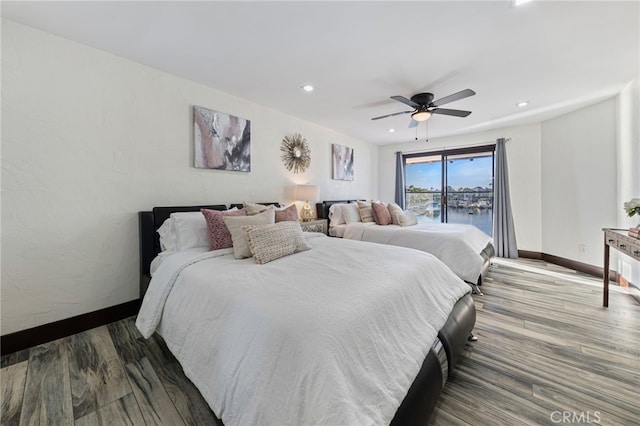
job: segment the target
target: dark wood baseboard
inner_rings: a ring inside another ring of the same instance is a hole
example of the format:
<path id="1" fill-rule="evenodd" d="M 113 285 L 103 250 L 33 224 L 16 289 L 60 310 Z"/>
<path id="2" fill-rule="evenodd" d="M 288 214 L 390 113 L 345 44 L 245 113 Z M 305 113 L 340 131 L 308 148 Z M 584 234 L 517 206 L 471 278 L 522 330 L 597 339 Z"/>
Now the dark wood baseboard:
<path id="1" fill-rule="evenodd" d="M 81 315 L 32 328 L 4 335 L 0 337 L 1 354 L 2 356 L 35 346 L 97 327 L 129 317 L 137 314 L 141 301 L 137 299 L 128 302 Z"/>
<path id="2" fill-rule="evenodd" d="M 561 257 L 544 253 L 542 253 L 542 259 L 543 261 L 551 263 L 568 268 L 597 277 L 603 278 L 603 268 Z"/>
<path id="3" fill-rule="evenodd" d="M 540 260 L 561 266 L 600 278 L 603 278 L 603 268 L 573 260 L 545 253 L 536 252 L 532 251 L 518 250 L 519 257 Z M 609 280 L 617 282 L 618 280 L 618 274 L 614 271 L 610 271 L 609 276 Z"/>
<path id="4" fill-rule="evenodd" d="M 538 260 L 542 260 L 542 253 L 538 252 L 522 250 L 518 250 L 518 253 L 519 257 L 525 258 Z"/>

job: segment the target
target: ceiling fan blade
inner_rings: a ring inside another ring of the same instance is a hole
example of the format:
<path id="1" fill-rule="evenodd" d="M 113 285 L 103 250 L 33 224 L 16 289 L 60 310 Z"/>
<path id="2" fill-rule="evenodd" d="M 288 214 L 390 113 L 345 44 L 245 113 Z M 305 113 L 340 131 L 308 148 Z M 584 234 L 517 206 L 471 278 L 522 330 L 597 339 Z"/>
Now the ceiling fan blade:
<path id="1" fill-rule="evenodd" d="M 409 113 L 411 113 L 414 111 L 404 111 L 402 112 L 401 112 L 390 114 L 372 118 L 371 120 L 376 120 L 393 116 L 401 115 Z"/>
<path id="2" fill-rule="evenodd" d="M 403 103 L 414 108 L 416 108 L 420 107 L 420 105 L 413 101 L 402 96 L 390 96 L 392 97 L 390 98 Z"/>
<path id="3" fill-rule="evenodd" d="M 442 105 L 472 96 L 476 94 L 472 89 L 466 89 L 461 91 L 439 99 L 433 102 L 428 106 L 438 106 Z"/>
<path id="4" fill-rule="evenodd" d="M 429 111 L 433 114 L 438 114 L 454 116 L 459 117 L 466 117 L 471 114 L 471 111 L 460 110 L 450 109 L 438 108 L 436 108 Z"/>
<path id="5" fill-rule="evenodd" d="M 408 127 L 409 128 L 414 128 L 418 126 L 419 122 L 413 119 L 412 118 Z"/>

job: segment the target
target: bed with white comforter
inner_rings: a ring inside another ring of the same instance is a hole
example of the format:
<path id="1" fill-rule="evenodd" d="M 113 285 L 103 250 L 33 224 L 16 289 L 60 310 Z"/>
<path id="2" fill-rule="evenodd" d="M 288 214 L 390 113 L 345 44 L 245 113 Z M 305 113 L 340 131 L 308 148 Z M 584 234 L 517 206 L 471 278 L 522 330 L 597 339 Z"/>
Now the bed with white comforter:
<path id="1" fill-rule="evenodd" d="M 342 238 L 411 248 L 421 250 L 434 255 L 444 263 L 457 275 L 464 280 L 473 283 L 477 283 L 487 260 L 481 254 L 492 242 L 492 238 L 472 225 L 441 223 L 419 223 L 415 225 L 404 227 L 397 225 L 391 225 L 381 226 L 371 222 L 356 222 L 343 225 Z"/>
<path id="2" fill-rule="evenodd" d="M 432 255 L 416 250 L 330 238 L 319 234 L 305 234 L 311 249 L 260 266 L 252 258 L 236 260 L 231 249 L 211 251 L 204 249 L 176 253 L 166 257 L 155 271 L 135 324 L 146 338 L 157 331 L 224 425 L 376 425 L 389 424 L 421 367 L 423 361 L 456 302 L 469 291 L 469 287 Z"/>

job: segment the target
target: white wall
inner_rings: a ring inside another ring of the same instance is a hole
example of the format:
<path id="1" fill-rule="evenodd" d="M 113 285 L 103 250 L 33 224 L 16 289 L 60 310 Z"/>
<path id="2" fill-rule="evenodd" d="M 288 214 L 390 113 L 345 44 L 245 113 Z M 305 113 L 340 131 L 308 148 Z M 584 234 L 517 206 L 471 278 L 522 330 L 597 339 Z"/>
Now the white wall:
<path id="1" fill-rule="evenodd" d="M 252 201 L 292 202 L 292 185 L 309 182 L 318 185 L 321 199 L 377 197 L 377 147 L 318 126 L 104 52 L 8 21 L 2 20 L 2 246 L 1 331 L 2 335 L 118 304 L 138 298 L 138 253 L 137 212 L 161 205 L 179 205 Z M 193 169 L 193 128 L 192 108 L 195 104 L 252 120 L 252 171 L 248 173 Z M 286 170 L 280 160 L 280 143 L 284 135 L 299 131 L 309 142 L 313 157 L 307 173 L 296 175 Z M 331 143 L 338 143 L 355 148 L 355 178 L 354 182 L 331 181 Z"/>
<path id="2" fill-rule="evenodd" d="M 616 99 L 616 123 L 617 137 L 616 141 L 617 153 L 617 199 L 616 206 L 617 208 L 617 228 L 627 228 L 638 225 L 640 221 L 640 217 L 636 216 L 629 218 L 623 208 L 624 202 L 640 197 L 640 77 L 626 85 Z M 627 280 L 640 286 L 640 265 L 626 256 L 612 250 L 613 259 L 612 264 Z"/>
<path id="3" fill-rule="evenodd" d="M 419 141 L 401 144 L 382 146 L 379 151 L 380 185 L 379 190 L 380 200 L 389 201 L 395 199 L 395 151 L 411 152 L 435 150 L 495 142 L 496 139 L 503 137 L 511 139 L 506 145 L 512 208 L 513 212 L 517 243 L 520 250 L 541 252 L 541 186 L 540 163 L 541 132 L 539 123 L 533 125 L 510 127 L 477 133 L 461 135 L 451 137 L 432 139 L 428 142 Z"/>
<path id="4" fill-rule="evenodd" d="M 617 212 L 621 208 L 616 199 L 616 108 L 614 99 L 610 99 L 547 121 L 542 123 L 542 252 L 598 266 L 602 265 L 603 236 L 601 228 L 616 226 Z M 579 249 L 584 245 L 584 253 Z"/>

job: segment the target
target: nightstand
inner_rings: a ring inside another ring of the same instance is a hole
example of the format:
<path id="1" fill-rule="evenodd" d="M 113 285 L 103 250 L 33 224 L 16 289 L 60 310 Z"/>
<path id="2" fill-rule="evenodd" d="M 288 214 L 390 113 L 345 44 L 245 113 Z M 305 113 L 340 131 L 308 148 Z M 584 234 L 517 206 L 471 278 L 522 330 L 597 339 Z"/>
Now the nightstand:
<path id="1" fill-rule="evenodd" d="M 308 232 L 318 232 L 322 233 L 327 234 L 328 230 L 328 221 L 325 219 L 315 219 L 310 221 L 299 221 L 301 227 L 303 231 Z"/>

